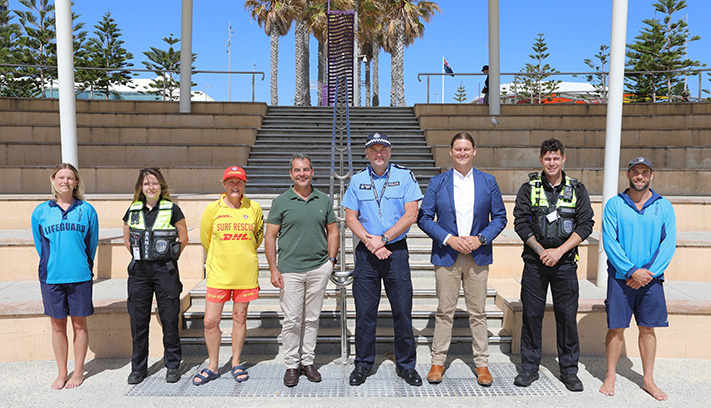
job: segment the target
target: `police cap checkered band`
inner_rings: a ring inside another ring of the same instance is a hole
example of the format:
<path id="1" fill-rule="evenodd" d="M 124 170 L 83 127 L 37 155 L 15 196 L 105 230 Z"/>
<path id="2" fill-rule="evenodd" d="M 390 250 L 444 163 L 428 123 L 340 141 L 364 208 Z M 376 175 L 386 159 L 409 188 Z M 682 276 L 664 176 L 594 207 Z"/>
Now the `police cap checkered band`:
<path id="1" fill-rule="evenodd" d="M 646 166 L 650 168 L 649 169 L 653 171 L 653 167 L 651 162 L 650 160 L 640 156 L 640 157 L 635 158 L 630 161 L 628 167 L 628 171 L 633 167 L 636 165 L 641 164 Z"/>
<path id="2" fill-rule="evenodd" d="M 375 144 L 380 144 L 387 147 L 391 147 L 391 143 L 387 135 L 383 133 L 376 132 L 368 136 L 366 141 L 365 148 L 369 148 L 371 146 Z"/>

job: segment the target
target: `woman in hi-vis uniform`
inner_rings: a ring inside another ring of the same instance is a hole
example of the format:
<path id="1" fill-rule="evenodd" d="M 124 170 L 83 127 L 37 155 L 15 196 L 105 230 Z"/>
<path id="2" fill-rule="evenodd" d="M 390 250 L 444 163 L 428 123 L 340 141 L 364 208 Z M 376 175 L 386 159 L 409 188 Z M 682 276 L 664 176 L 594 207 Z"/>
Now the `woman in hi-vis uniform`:
<path id="1" fill-rule="evenodd" d="M 258 203 L 244 197 L 246 175 L 242 167 L 232 166 L 225 169 L 222 180 L 225 191 L 219 199 L 209 204 L 202 215 L 200 236 L 202 245 L 206 252 L 206 268 L 207 288 L 204 320 L 205 340 L 209 357 L 209 365 L 193 378 L 193 385 L 202 385 L 219 377 L 218 367 L 219 349 L 222 334 L 219 326 L 224 305 L 229 299 L 233 301 L 232 319 L 233 323 L 231 375 L 238 382 L 246 381 L 249 376 L 240 359 L 246 333 L 246 321 L 249 302 L 258 298 L 259 291 L 257 249 L 261 244 L 264 237 L 264 222 L 262 210 Z"/>
<path id="2" fill-rule="evenodd" d="M 123 217 L 124 224 L 123 231 L 124 244 L 131 253 L 132 259 L 128 267 L 128 309 L 130 318 L 133 349 L 130 374 L 128 378 L 128 384 L 139 384 L 147 377 L 147 366 L 149 327 L 152 311 L 153 296 L 155 292 L 163 333 L 164 364 L 167 369 L 165 381 L 172 384 L 180 380 L 179 366 L 182 356 L 179 333 L 180 296 L 182 288 L 178 270 L 178 258 L 188 242 L 188 234 L 184 215 L 179 207 L 171 201 L 169 189 L 165 180 L 158 168 L 145 168 L 140 171 L 135 185 L 133 201 Z"/>

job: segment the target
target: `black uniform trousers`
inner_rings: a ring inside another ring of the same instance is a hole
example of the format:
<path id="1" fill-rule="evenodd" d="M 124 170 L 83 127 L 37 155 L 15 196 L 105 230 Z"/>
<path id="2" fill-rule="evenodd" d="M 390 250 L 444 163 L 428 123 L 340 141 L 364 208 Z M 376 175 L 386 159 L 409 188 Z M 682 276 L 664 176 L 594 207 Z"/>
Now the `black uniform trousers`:
<path id="1" fill-rule="evenodd" d="M 413 290 L 410 271 L 407 245 L 404 239 L 386 246 L 392 253 L 388 259 L 381 260 L 369 251 L 361 241 L 356 248 L 353 292 L 356 310 L 355 347 L 356 351 L 355 364 L 370 370 L 374 364 L 376 348 L 376 326 L 381 293 L 381 279 L 383 282 L 392 310 L 396 364 L 401 369 L 415 368 L 416 360 L 416 345 L 414 339 L 412 323 L 412 298 Z"/>
<path id="2" fill-rule="evenodd" d="M 542 351 L 542 324 L 545 311 L 548 287 L 550 284 L 553 301 L 556 329 L 557 349 L 561 374 L 577 374 L 580 351 L 577 327 L 577 316 L 579 293 L 579 288 L 577 276 L 577 263 L 562 260 L 552 268 L 546 266 L 539 262 L 525 262 L 521 283 L 521 299 L 523 306 L 523 317 L 521 339 L 521 350 L 522 370 L 530 372 L 538 372 Z"/>
<path id="3" fill-rule="evenodd" d="M 176 263 L 172 261 L 132 261 L 128 268 L 128 310 L 130 317 L 131 331 L 133 344 L 132 365 L 132 371 L 142 371 L 147 369 L 149 326 L 152 310 L 153 294 L 155 293 L 158 308 L 158 312 L 163 331 L 164 365 L 168 368 L 178 368 L 182 357 L 179 332 L 180 295 L 182 288 Z"/>

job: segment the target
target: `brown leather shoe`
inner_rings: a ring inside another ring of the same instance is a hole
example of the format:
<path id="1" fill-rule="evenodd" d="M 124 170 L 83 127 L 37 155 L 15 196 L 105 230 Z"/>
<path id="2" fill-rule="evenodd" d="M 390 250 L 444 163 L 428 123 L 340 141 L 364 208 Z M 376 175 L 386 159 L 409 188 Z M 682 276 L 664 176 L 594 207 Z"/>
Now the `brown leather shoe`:
<path id="1" fill-rule="evenodd" d="M 299 380 L 299 370 L 297 369 L 286 369 L 286 370 L 283 381 L 285 386 L 289 387 L 293 387 L 297 385 Z"/>
<path id="2" fill-rule="evenodd" d="M 432 365 L 430 370 L 427 376 L 427 381 L 432 384 L 438 384 L 442 382 L 442 375 L 444 370 L 444 366 L 440 365 Z"/>
<path id="3" fill-rule="evenodd" d="M 301 366 L 301 373 L 305 375 L 306 376 L 308 381 L 313 382 L 321 382 L 322 378 L 320 374 L 314 366 L 315 365 L 304 365 L 306 366 Z"/>
<path id="4" fill-rule="evenodd" d="M 477 367 L 476 370 L 477 376 L 477 380 L 478 384 L 484 386 L 488 386 L 492 385 L 493 381 L 493 378 L 487 367 Z"/>

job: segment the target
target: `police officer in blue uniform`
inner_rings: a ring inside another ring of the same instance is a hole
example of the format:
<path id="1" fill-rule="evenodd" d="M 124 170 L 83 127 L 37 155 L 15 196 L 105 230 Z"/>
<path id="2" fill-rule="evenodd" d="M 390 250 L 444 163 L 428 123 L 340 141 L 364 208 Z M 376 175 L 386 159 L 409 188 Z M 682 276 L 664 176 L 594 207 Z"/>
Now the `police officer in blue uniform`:
<path id="1" fill-rule="evenodd" d="M 514 384 L 525 388 L 539 378 L 538 370 L 541 358 L 542 324 L 545 309 L 548 286 L 551 287 L 556 323 L 557 343 L 561 380 L 570 391 L 583 391 L 583 385 L 577 376 L 580 351 L 577 326 L 578 292 L 577 263 L 577 246 L 591 234 L 594 221 L 588 193 L 584 185 L 575 179 L 567 177 L 562 169 L 566 159 L 563 144 L 554 138 L 543 141 L 539 159 L 543 169 L 542 173 L 529 173 L 529 181 L 523 184 L 518 191 L 513 214 L 515 231 L 525 243 L 523 253 L 524 268 L 521 281 L 521 300 L 523 307 L 521 342 L 521 352 L 522 370 L 515 379 Z"/>
<path id="2" fill-rule="evenodd" d="M 353 290 L 356 308 L 355 346 L 356 350 L 355 367 L 349 378 L 350 385 L 356 386 L 364 383 L 374 364 L 375 356 L 376 325 L 382 279 L 390 303 L 394 322 L 396 373 L 409 384 L 415 386 L 423 384 L 421 378 L 415 369 L 416 359 L 416 348 L 412 326 L 412 285 L 405 237 L 410 227 L 417 220 L 418 202 L 424 197 L 411 170 L 390 163 L 391 143 L 385 133 L 374 133 L 368 136 L 365 147 L 370 166 L 354 175 L 343 199 L 343 204 L 346 209 L 346 224 L 360 241 L 355 250 L 355 264 Z"/>

